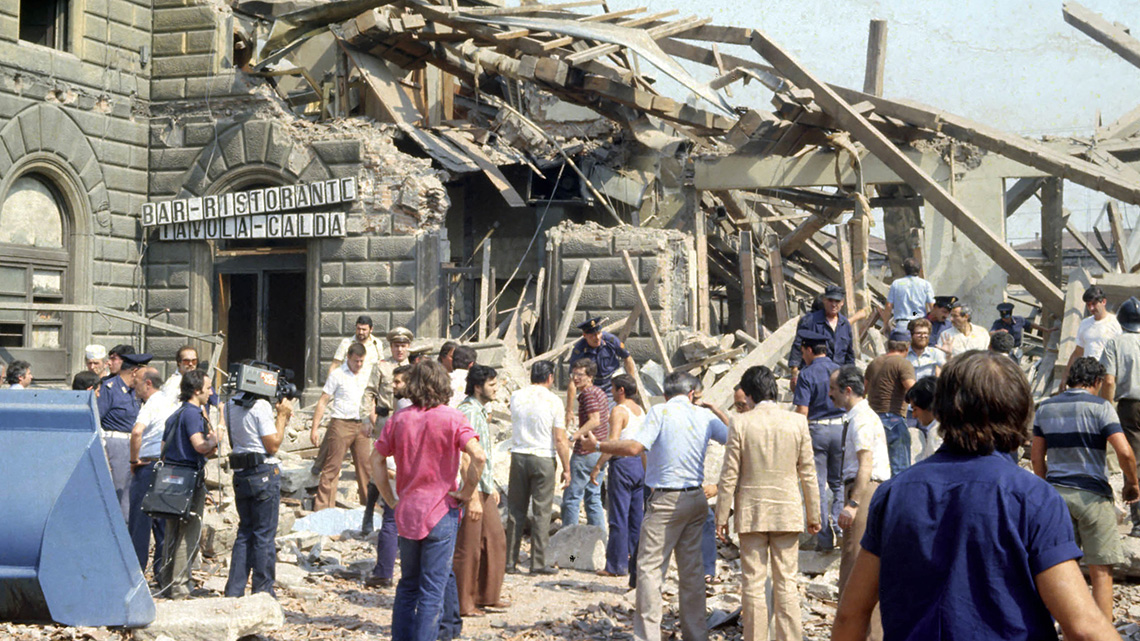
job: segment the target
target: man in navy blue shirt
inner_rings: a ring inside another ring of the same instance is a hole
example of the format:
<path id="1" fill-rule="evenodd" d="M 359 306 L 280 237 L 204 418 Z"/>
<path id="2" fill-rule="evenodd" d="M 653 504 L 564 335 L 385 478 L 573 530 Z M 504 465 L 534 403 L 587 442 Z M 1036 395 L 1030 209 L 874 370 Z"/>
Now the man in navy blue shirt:
<path id="1" fill-rule="evenodd" d="M 1049 484 L 1015 465 L 1007 456 L 1026 440 L 1034 403 L 1026 376 L 1010 358 L 985 351 L 969 351 L 950 362 L 937 381 L 934 407 L 945 441 L 937 453 L 882 484 L 870 502 L 866 531 L 834 623 L 832 640 L 845 641 L 864 640 L 874 606 L 879 602 L 885 639 L 968 639 L 973 640 L 1057 639 L 1053 617 L 1059 622 L 1066 638 L 1120 639 L 1093 600 L 1075 559 L 1079 558 L 1067 505 Z"/>
<path id="2" fill-rule="evenodd" d="M 102 381 L 97 399 L 105 451 L 110 469 L 115 490 L 125 521 L 129 520 L 130 484 L 132 473 L 130 450 L 130 436 L 137 419 L 141 405 L 135 394 L 136 375 L 141 372 L 141 368 L 149 363 L 152 358 L 151 354 L 137 354 L 131 349 L 129 353 L 122 353 L 119 358 L 121 362 L 116 374 Z"/>
<path id="3" fill-rule="evenodd" d="M 958 301 L 958 297 L 951 295 L 946 295 L 942 296 L 935 296 L 935 301 L 926 317 L 932 324 L 929 341 L 930 346 L 937 345 L 938 340 L 942 332 L 952 327 L 950 319 L 950 311 L 954 303 Z"/>
<path id="4" fill-rule="evenodd" d="M 797 333 L 797 338 L 801 344 L 801 358 L 804 365 L 793 389 L 793 404 L 796 412 L 807 417 L 813 447 L 820 498 L 822 528 L 817 539 L 817 550 L 831 550 L 835 544 L 835 533 L 833 521 L 837 520 L 842 504 L 841 458 L 843 449 L 842 430 L 844 410 L 836 407 L 829 396 L 830 374 L 841 367 L 827 355 L 827 336 L 811 330 L 802 330 Z M 829 488 L 833 498 L 828 502 L 827 494 Z"/>
<path id="5" fill-rule="evenodd" d="M 1051 333 L 1056 328 L 1047 328 L 1024 318 L 1013 314 L 1014 304 L 1005 302 L 998 305 L 999 318 L 992 323 L 990 330 L 991 335 L 1001 332 L 1007 332 L 1013 337 L 1015 346 L 1019 351 L 1022 346 L 1023 335 L 1026 328 L 1039 331 L 1045 334 Z M 1020 358 L 1020 351 L 1017 356 Z"/>
<path id="6" fill-rule="evenodd" d="M 845 293 L 842 288 L 833 285 L 827 287 L 822 297 L 823 309 L 803 316 L 798 323 L 797 334 L 787 360 L 792 373 L 791 381 L 793 389 L 803 360 L 800 334 L 804 331 L 812 331 L 823 335 L 826 339 L 828 356 L 838 365 L 854 364 L 855 359 L 852 328 L 847 318 L 840 313 L 844 303 Z"/>
<path id="7" fill-rule="evenodd" d="M 603 331 L 600 317 L 588 319 L 576 327 L 582 331 L 582 336 L 573 346 L 569 362 L 575 363 L 582 358 L 589 358 L 597 364 L 597 371 L 593 379 L 593 384 L 603 389 L 613 408 L 612 385 L 611 378 L 620 367 L 636 381 L 640 381 L 633 358 L 616 335 Z M 566 425 L 576 424 L 576 402 L 578 391 L 572 378 L 568 384 L 566 395 Z"/>

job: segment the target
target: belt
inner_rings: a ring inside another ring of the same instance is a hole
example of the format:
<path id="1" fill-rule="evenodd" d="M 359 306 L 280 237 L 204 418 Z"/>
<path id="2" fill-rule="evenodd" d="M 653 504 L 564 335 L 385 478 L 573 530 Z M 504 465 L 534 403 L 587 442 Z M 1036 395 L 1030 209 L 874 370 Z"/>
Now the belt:
<path id="1" fill-rule="evenodd" d="M 129 439 L 132 433 L 125 431 L 117 431 L 113 430 L 103 429 L 103 434 L 105 438 L 125 438 Z"/>
<path id="2" fill-rule="evenodd" d="M 842 417 L 832 417 L 834 418 L 829 418 L 817 420 L 809 420 L 809 424 L 810 423 L 829 425 L 838 424 L 842 424 L 844 420 Z"/>
<path id="3" fill-rule="evenodd" d="M 845 486 L 848 485 L 854 484 L 855 479 L 853 478 L 842 481 Z M 884 481 L 872 478 L 870 482 L 882 484 L 886 481 Z"/>
<path id="4" fill-rule="evenodd" d="M 335 420 L 343 422 L 357 423 L 361 423 L 362 419 L 339 418 L 332 417 L 330 420 Z"/>
<path id="5" fill-rule="evenodd" d="M 156 462 L 160 459 L 156 457 L 152 458 L 139 458 L 138 461 L 141 464 L 148 464 Z"/>
<path id="6" fill-rule="evenodd" d="M 702 490 L 701 486 L 691 486 L 693 487 L 677 488 L 653 488 L 654 491 L 663 492 L 690 492 L 688 491 Z"/>

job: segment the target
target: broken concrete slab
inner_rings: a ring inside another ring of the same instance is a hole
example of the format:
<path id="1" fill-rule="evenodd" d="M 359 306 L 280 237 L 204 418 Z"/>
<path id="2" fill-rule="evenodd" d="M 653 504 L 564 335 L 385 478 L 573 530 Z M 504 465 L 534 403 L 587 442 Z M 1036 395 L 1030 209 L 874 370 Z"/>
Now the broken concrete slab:
<path id="1" fill-rule="evenodd" d="M 138 641 L 156 641 L 164 635 L 174 641 L 236 641 L 242 637 L 265 634 L 280 628 L 285 622 L 284 611 L 276 599 L 264 592 L 241 598 L 212 598 L 172 601 L 157 601 L 156 606 L 156 619 L 150 626 L 132 631 L 132 638 Z"/>
<path id="2" fill-rule="evenodd" d="M 559 529 L 550 539 L 546 552 L 548 563 L 555 564 L 561 568 L 594 571 L 604 568 L 605 562 L 606 532 L 600 527 L 583 524 L 577 524 Z"/>

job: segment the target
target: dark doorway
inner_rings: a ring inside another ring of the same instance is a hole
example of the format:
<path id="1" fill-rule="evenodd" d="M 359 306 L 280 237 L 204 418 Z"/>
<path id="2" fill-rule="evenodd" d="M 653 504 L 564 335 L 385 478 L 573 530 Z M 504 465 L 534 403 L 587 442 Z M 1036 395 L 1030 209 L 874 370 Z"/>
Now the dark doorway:
<path id="1" fill-rule="evenodd" d="M 222 257 L 216 262 L 218 290 L 218 328 L 227 336 L 222 360 L 227 365 L 247 359 L 270 362 L 294 371 L 293 382 L 302 388 L 305 379 L 306 327 L 306 275 L 303 252 L 271 256 L 242 256 Z"/>

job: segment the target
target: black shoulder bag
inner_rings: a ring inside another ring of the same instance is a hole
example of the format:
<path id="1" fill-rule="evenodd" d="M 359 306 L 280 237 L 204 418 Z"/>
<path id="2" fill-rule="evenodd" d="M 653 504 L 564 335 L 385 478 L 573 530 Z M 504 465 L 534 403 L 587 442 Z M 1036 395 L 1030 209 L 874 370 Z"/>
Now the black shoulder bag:
<path id="1" fill-rule="evenodd" d="M 168 463 L 160 458 L 160 462 L 156 463 L 151 486 L 142 500 L 141 509 L 152 518 L 175 519 L 185 521 L 191 517 L 194 494 L 202 478 L 202 470 L 196 466 L 181 465 L 176 463 Z M 179 410 L 177 425 L 164 442 L 162 451 L 164 455 L 171 439 L 182 432 L 181 413 L 186 409 L 184 404 Z"/>

